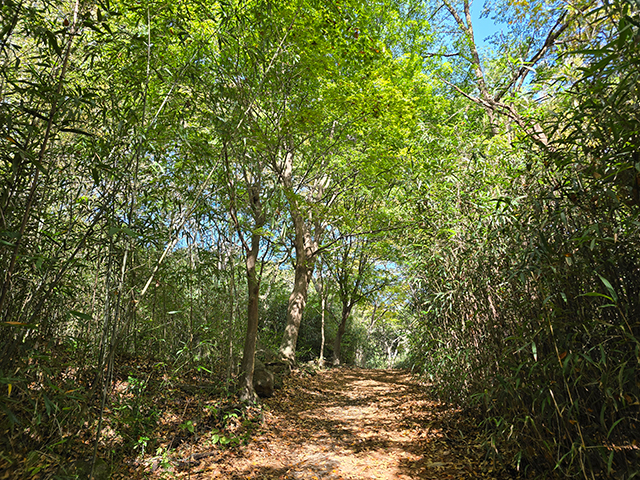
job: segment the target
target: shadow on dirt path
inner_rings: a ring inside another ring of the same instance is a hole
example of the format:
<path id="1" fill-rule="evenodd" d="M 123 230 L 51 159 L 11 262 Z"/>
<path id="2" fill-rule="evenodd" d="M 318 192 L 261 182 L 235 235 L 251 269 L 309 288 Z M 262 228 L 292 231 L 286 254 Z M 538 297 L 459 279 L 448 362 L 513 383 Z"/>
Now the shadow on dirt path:
<path id="1" fill-rule="evenodd" d="M 430 398 L 427 388 L 406 372 L 395 370 L 375 370 L 338 368 L 312 375 L 288 377 L 282 390 L 265 402 L 265 423 L 248 446 L 225 452 L 189 474 L 194 479 L 228 478 L 233 479 L 444 479 L 511 478 L 493 472 L 490 464 L 483 462 L 483 451 L 478 444 L 477 430 L 472 420 L 463 418 L 459 412 Z"/>

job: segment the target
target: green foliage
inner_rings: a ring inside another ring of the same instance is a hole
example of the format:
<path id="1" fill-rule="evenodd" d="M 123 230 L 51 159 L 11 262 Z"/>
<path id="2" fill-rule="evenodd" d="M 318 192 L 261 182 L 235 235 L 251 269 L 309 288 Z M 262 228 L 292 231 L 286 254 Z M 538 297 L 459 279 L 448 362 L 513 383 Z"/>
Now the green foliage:
<path id="1" fill-rule="evenodd" d="M 206 442 L 211 446 L 216 445 L 223 447 L 231 447 L 247 443 L 249 440 L 254 430 L 258 425 L 255 421 L 256 419 L 247 414 L 247 411 L 238 409 L 223 412 L 219 412 L 216 407 L 208 406 L 209 413 L 214 416 L 220 418 L 220 428 L 213 428 L 208 430 L 206 434 Z M 238 432 L 236 428 L 239 422 L 242 426 L 242 432 Z"/>
<path id="2" fill-rule="evenodd" d="M 457 170 L 453 178 L 433 175 L 434 191 L 457 208 L 436 203 L 419 205 L 418 211 L 426 225 L 442 215 L 432 237 L 425 236 L 415 262 L 414 302 L 409 309 L 416 323 L 411 336 L 413 361 L 440 386 L 442 397 L 461 402 L 470 397 L 487 429 L 489 452 L 512 462 L 519 470 L 556 471 L 562 476 L 595 474 L 631 478 L 634 474 L 629 467 L 638 460 L 631 448 L 638 440 L 637 420 L 640 319 L 638 209 L 635 186 L 640 168 L 633 156 L 638 150 L 638 80 L 635 66 L 638 56 L 638 17 L 625 2 L 592 11 L 591 26 L 602 28 L 609 40 L 603 43 L 600 38 L 574 54 L 583 57 L 582 77 L 555 101 L 544 125 L 554 138 L 546 151 L 536 151 L 526 138 L 511 147 L 500 144 L 500 137 L 468 147 L 459 156 L 470 171 Z M 610 17 L 616 22 L 602 25 Z"/>
<path id="3" fill-rule="evenodd" d="M 74 427 L 106 412 L 100 401 L 114 384 L 128 386 L 113 399 L 111 421 L 130 447 L 148 453 L 159 414 L 139 373 L 118 384 L 117 360 L 144 357 L 171 375 L 205 373 L 228 387 L 233 384 L 247 322 L 246 252 L 249 236 L 258 239 L 262 349 L 274 352 L 280 343 L 292 281 L 293 219 L 308 221 L 333 279 L 325 275 L 325 357 L 344 319 L 343 361 L 382 368 L 397 364 L 419 368 L 438 382 L 442 397 L 464 403 L 468 398 L 483 415 L 493 453 L 526 468 L 623 476 L 638 434 L 639 305 L 640 111 L 639 19 L 635 2 L 574 3 L 499 1 L 490 4 L 510 26 L 493 40 L 495 57 L 474 61 L 472 40 L 463 32 L 440 43 L 434 25 L 452 11 L 422 2 L 259 1 L 255 2 L 116 2 L 92 5 L 58 2 L 4 2 L 0 11 L 0 317 L 0 424 L 13 443 L 33 451 L 54 450 L 73 436 Z M 298 360 L 317 357 L 321 341 L 321 302 L 312 292 L 298 339 Z M 226 424 L 249 419 L 228 411 L 211 433 L 210 444 L 239 445 L 249 437 L 226 432 Z M 180 420 L 183 433 L 195 434 L 197 421 Z M 283 182 L 286 155 L 293 155 L 289 182 Z M 485 104 L 469 105 L 479 92 Z M 548 143 L 531 133 L 544 129 Z"/>
<path id="4" fill-rule="evenodd" d="M 5 440 L 21 445 L 27 450 L 33 450 L 25 467 L 34 472 L 48 466 L 67 449 L 70 439 L 67 434 L 76 431 L 78 423 L 89 420 L 90 416 L 86 409 L 87 392 L 83 385 L 78 385 L 72 375 L 76 368 L 67 356 L 52 354 L 48 346 L 25 342 L 22 347 L 26 350 L 21 356 L 18 369 L 9 375 L 0 370 L 0 427 L 5 433 Z M 5 451 L 10 462 L 12 457 L 8 450 Z"/>
<path id="5" fill-rule="evenodd" d="M 267 285 L 263 288 L 265 300 L 261 305 L 259 339 L 263 349 L 272 354 L 277 352 L 286 323 L 288 299 L 290 293 L 291 271 L 275 271 L 264 274 L 268 277 Z M 265 271 L 271 268 L 266 266 Z"/>
<path id="6" fill-rule="evenodd" d="M 115 399 L 113 409 L 116 413 L 115 418 L 117 429 L 124 439 L 127 444 L 144 452 L 152 432 L 158 420 L 160 413 L 156 407 L 145 393 L 147 382 L 134 377 L 129 376 L 125 384 L 124 392 Z"/>

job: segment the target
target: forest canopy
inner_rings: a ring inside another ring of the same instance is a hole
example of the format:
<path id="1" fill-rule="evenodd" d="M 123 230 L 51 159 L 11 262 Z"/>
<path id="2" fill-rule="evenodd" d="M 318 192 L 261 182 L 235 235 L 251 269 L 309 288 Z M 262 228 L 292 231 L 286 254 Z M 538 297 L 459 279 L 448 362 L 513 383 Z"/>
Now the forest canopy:
<path id="1" fill-rule="evenodd" d="M 287 369 L 305 363 L 409 369 L 433 383 L 441 399 L 468 408 L 484 426 L 489 453 L 519 472 L 595 478 L 633 478 L 640 438 L 640 8 L 638 1 L 486 0 L 481 12 L 500 28 L 487 39 L 477 38 L 471 0 L 397 0 L 61 1 L 26 2 L 5 0 L 0 9 L 0 426 L 7 435 L 0 443 L 5 460 L 22 451 L 56 452 L 80 427 L 101 438 L 102 420 L 123 365 L 145 359 L 173 378 L 199 378 L 248 403 L 256 401 L 254 374 L 268 363 Z M 144 438 L 144 424 L 122 434 L 128 449 Z"/>

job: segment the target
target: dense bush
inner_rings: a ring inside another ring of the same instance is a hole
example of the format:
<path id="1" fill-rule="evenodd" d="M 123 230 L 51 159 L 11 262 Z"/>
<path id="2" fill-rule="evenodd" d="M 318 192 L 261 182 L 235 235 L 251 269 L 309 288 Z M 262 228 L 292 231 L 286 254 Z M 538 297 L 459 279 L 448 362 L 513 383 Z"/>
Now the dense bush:
<path id="1" fill-rule="evenodd" d="M 477 179 L 468 176 L 464 193 L 473 203 L 464 219 L 469 227 L 448 238 L 442 236 L 423 263 L 412 310 L 420 332 L 413 335 L 413 359 L 438 382 L 443 396 L 460 402 L 471 397 L 490 434 L 492 453 L 511 459 L 519 468 L 589 477 L 592 473 L 627 479 L 637 474 L 640 394 L 640 196 L 640 114 L 640 41 L 640 17 L 624 3 L 606 13 L 620 20 L 605 43 L 600 39 L 582 54 L 589 58 L 579 80 L 559 98 L 558 114 L 546 117 L 546 128 L 555 134 L 547 150 L 539 151 L 525 140 L 511 151 L 510 170 L 495 166 L 502 175 L 500 196 L 489 204 Z"/>

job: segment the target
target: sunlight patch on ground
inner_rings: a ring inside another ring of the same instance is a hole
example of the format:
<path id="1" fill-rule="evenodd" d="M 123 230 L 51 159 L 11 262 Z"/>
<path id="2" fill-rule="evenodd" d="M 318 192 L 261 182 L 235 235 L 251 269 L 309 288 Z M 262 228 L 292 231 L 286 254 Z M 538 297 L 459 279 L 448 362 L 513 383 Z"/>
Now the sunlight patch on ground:
<path id="1" fill-rule="evenodd" d="M 463 442 L 450 443 L 450 437 L 458 435 L 460 425 L 456 424 L 456 431 L 447 426 L 456 411 L 430 397 L 425 387 L 404 372 L 356 369 L 332 369 L 313 376 L 287 379 L 284 388 L 272 398 L 265 401 L 264 420 L 262 428 L 246 447 L 221 451 L 219 456 L 201 462 L 196 470 L 180 473 L 176 477 L 193 480 L 228 479 L 232 480 L 249 479 L 383 480 L 402 479 L 477 479 L 482 454 Z M 480 475 L 487 479 L 500 477 Z"/>

